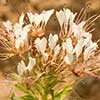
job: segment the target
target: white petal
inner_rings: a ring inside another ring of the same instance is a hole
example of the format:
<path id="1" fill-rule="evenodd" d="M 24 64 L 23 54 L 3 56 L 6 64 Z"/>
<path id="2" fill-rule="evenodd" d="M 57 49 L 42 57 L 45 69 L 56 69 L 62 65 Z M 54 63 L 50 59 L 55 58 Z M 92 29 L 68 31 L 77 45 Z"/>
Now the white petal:
<path id="1" fill-rule="evenodd" d="M 20 24 L 16 23 L 14 26 L 14 32 L 16 37 L 19 37 L 21 35 L 22 31 L 22 26 Z"/>
<path id="2" fill-rule="evenodd" d="M 73 55 L 68 53 L 65 57 L 64 60 L 67 64 L 71 65 L 71 64 L 73 61 Z"/>
<path id="3" fill-rule="evenodd" d="M 72 28 L 72 32 L 73 32 L 75 37 L 78 39 L 79 39 L 81 35 L 83 32 L 83 31 L 77 24 L 73 23 Z"/>
<path id="4" fill-rule="evenodd" d="M 70 21 L 70 23 L 74 23 L 73 22 L 76 15 L 76 13 L 74 14 L 70 11 L 72 10 L 66 9 L 64 9 L 65 19 L 66 22 Z M 70 19 L 70 20 L 69 21 L 69 19 Z"/>
<path id="5" fill-rule="evenodd" d="M 19 24 L 22 26 L 24 23 L 24 14 L 22 13 L 19 19 Z"/>
<path id="6" fill-rule="evenodd" d="M 84 41 L 83 46 L 87 47 L 91 44 L 92 40 L 92 34 L 88 32 L 84 32 L 81 36 L 82 39 L 83 37 Z"/>
<path id="7" fill-rule="evenodd" d="M 50 34 L 49 37 L 48 41 L 49 43 L 48 44 L 51 50 L 54 49 L 55 45 L 56 46 L 58 39 L 58 35 L 55 34 L 55 35 Z"/>
<path id="8" fill-rule="evenodd" d="M 73 49 L 72 40 L 69 38 L 68 38 L 65 43 L 67 44 L 65 46 L 67 47 L 65 47 L 67 51 L 67 53 L 72 53 Z"/>
<path id="9" fill-rule="evenodd" d="M 62 26 L 64 22 L 65 18 L 64 13 L 61 9 L 59 12 L 57 10 L 56 15 L 57 18 L 61 28 L 62 28 Z"/>
<path id="10" fill-rule="evenodd" d="M 70 18 L 71 12 L 69 9 L 68 9 L 64 9 L 64 13 L 66 17 L 66 18 L 67 23 Z"/>
<path id="11" fill-rule="evenodd" d="M 84 35 L 85 31 L 83 28 L 85 22 L 82 22 L 78 25 L 74 23 L 73 23 L 72 27 L 72 31 L 78 40 L 79 39 L 80 39 L 81 36 Z"/>
<path id="12" fill-rule="evenodd" d="M 47 61 L 49 56 L 47 53 L 43 53 L 43 57 L 44 61 Z"/>
<path id="13" fill-rule="evenodd" d="M 77 46 L 76 44 L 74 51 L 73 49 L 73 54 L 74 52 L 75 51 L 77 59 L 82 52 L 83 47 L 84 45 L 83 46 L 84 42 L 84 39 L 82 37 L 82 39 L 78 41 Z"/>
<path id="14" fill-rule="evenodd" d="M 28 39 L 28 33 L 30 30 L 30 25 L 26 25 L 23 29 L 22 32 L 21 37 L 23 40 L 24 42 L 24 40 L 27 41 Z"/>
<path id="15" fill-rule="evenodd" d="M 40 52 L 43 53 L 45 52 L 47 44 L 47 39 L 46 38 L 42 38 L 40 41 L 40 38 L 37 38 L 35 41 L 35 43 Z"/>
<path id="16" fill-rule="evenodd" d="M 50 9 L 52 10 L 44 11 L 43 12 L 43 20 L 45 24 L 46 25 L 49 19 L 54 12 L 54 9 Z"/>
<path id="17" fill-rule="evenodd" d="M 80 36 L 83 37 L 84 37 L 90 40 L 92 40 L 92 34 L 88 32 L 83 32 L 85 33 Z"/>
<path id="18" fill-rule="evenodd" d="M 43 19 L 43 14 L 39 14 L 35 13 L 34 16 L 34 22 L 36 26 L 37 27 L 38 27 Z"/>
<path id="19" fill-rule="evenodd" d="M 61 49 L 61 46 L 60 48 L 59 43 L 54 49 L 54 56 L 58 55 Z"/>
<path id="20" fill-rule="evenodd" d="M 85 49 L 84 54 L 84 60 L 87 60 L 90 56 L 93 51 L 96 50 L 97 46 L 97 44 L 95 43 L 91 43 L 91 45 Z"/>
<path id="21" fill-rule="evenodd" d="M 69 37 L 67 40 L 66 38 L 66 41 L 62 43 L 62 48 L 68 52 L 66 53 L 72 53 L 73 49 L 72 41 Z"/>
<path id="22" fill-rule="evenodd" d="M 27 13 L 30 23 L 32 24 L 34 20 L 34 14 L 33 14 L 30 12 Z"/>
<path id="23" fill-rule="evenodd" d="M 65 18 L 64 25 L 65 32 L 66 34 L 68 30 L 68 26 L 69 24 L 69 28 L 70 30 L 68 31 L 72 31 L 72 27 L 74 19 L 76 15 L 77 14 L 73 14 L 69 9 L 64 9 Z"/>
<path id="24" fill-rule="evenodd" d="M 21 75 L 25 72 L 26 66 L 23 60 L 22 59 L 20 63 L 18 63 L 17 70 L 18 74 Z"/>
<path id="25" fill-rule="evenodd" d="M 36 59 L 31 57 L 29 57 L 29 62 L 27 68 L 26 66 L 26 70 L 32 71 L 30 70 L 32 70 L 36 63 Z"/>
<path id="26" fill-rule="evenodd" d="M 19 38 L 18 39 L 17 38 L 15 42 L 15 46 L 18 50 L 20 48 L 22 40 Z"/>
<path id="27" fill-rule="evenodd" d="M 12 23 L 9 21 L 5 22 L 3 22 L 3 24 L 5 27 L 8 33 L 11 29 L 12 31 Z"/>

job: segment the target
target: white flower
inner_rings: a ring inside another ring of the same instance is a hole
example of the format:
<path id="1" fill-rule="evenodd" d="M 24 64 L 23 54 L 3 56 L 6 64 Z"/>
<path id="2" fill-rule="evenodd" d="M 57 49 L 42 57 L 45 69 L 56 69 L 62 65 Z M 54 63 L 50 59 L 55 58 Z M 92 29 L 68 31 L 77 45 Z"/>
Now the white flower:
<path id="1" fill-rule="evenodd" d="M 79 38 L 78 42 L 75 47 L 73 51 L 73 53 L 76 53 L 76 57 L 78 58 L 82 52 L 83 48 L 83 47 L 87 47 L 89 44 L 91 40 L 92 36 L 90 33 L 86 32 L 85 33 L 81 35 L 80 40 Z"/>
<path id="2" fill-rule="evenodd" d="M 67 40 L 66 38 L 66 41 L 62 43 L 62 48 L 66 50 L 68 54 L 69 53 L 72 53 L 73 49 L 72 41 L 69 37 Z"/>
<path id="3" fill-rule="evenodd" d="M 45 25 L 46 25 L 51 15 L 53 14 L 54 10 L 55 9 L 50 9 L 52 10 L 44 11 L 40 14 L 37 13 L 33 14 L 30 12 L 27 13 L 27 14 L 29 18 L 29 20 L 31 24 L 34 23 L 35 24 L 35 28 L 40 27 L 40 23 L 44 24 Z"/>
<path id="4" fill-rule="evenodd" d="M 36 59 L 31 57 L 29 57 L 29 62 L 27 68 L 26 66 L 26 70 L 32 71 L 30 70 L 32 70 L 36 63 Z"/>
<path id="5" fill-rule="evenodd" d="M 78 58 L 82 52 L 82 50 L 84 46 L 84 38 L 81 38 L 76 45 L 73 51 L 73 54 L 75 51 L 76 54 L 77 59 Z"/>
<path id="6" fill-rule="evenodd" d="M 65 20 L 67 23 L 70 19 L 70 22 L 73 22 L 76 15 L 76 12 L 74 15 L 72 11 L 71 13 L 71 10 L 67 9 L 64 9 L 65 16 Z"/>
<path id="7" fill-rule="evenodd" d="M 60 25 L 61 29 L 62 29 L 64 23 L 64 29 L 65 33 L 67 33 L 68 27 L 68 25 L 71 29 L 75 16 L 76 16 L 76 12 L 74 15 L 69 9 L 64 9 L 64 11 L 60 10 L 59 12 L 56 12 L 56 15 Z"/>
<path id="8" fill-rule="evenodd" d="M 48 44 L 51 50 L 53 50 L 57 43 L 58 39 L 58 35 L 54 34 L 56 35 L 49 34 L 51 35 L 49 35 Z"/>
<path id="9" fill-rule="evenodd" d="M 18 63 L 17 70 L 19 75 L 23 75 L 24 72 L 28 70 L 29 71 L 31 71 L 35 65 L 36 63 L 36 59 L 31 57 L 29 57 L 29 62 L 27 66 L 26 65 L 22 59 L 20 63 Z"/>
<path id="10" fill-rule="evenodd" d="M 41 38 L 37 38 L 35 41 L 35 43 L 39 51 L 43 54 L 44 54 L 46 49 L 47 43 L 47 39 L 45 38 L 39 39 Z"/>
<path id="11" fill-rule="evenodd" d="M 64 58 L 64 60 L 67 64 L 71 65 L 71 64 L 73 61 L 73 54 L 72 53 L 68 53 Z"/>
<path id="12" fill-rule="evenodd" d="M 56 16 L 60 25 L 61 29 L 64 22 L 65 18 L 64 13 L 61 9 L 58 13 L 58 11 L 56 11 Z"/>
<path id="13" fill-rule="evenodd" d="M 17 71 L 19 75 L 22 75 L 26 69 L 26 66 L 23 60 L 22 59 L 20 63 L 18 63 L 17 70 Z"/>
<path id="14" fill-rule="evenodd" d="M 39 26 L 43 19 L 43 14 L 42 13 L 40 14 L 35 13 L 34 16 L 34 20 L 33 20 L 37 28 Z"/>
<path id="15" fill-rule="evenodd" d="M 57 56 L 59 53 L 61 49 L 61 46 L 60 48 L 59 43 L 54 49 L 54 56 Z"/>
<path id="16" fill-rule="evenodd" d="M 47 23 L 52 14 L 54 13 L 54 9 L 50 9 L 52 10 L 44 11 L 43 12 L 43 20 L 45 25 L 45 27 Z"/>
<path id="17" fill-rule="evenodd" d="M 43 57 L 44 61 L 47 61 L 49 56 L 48 53 L 43 53 Z"/>
<path id="18" fill-rule="evenodd" d="M 97 46 L 97 44 L 92 42 L 91 40 L 90 46 L 87 47 L 84 52 L 84 60 L 86 60 L 90 57 L 92 52 L 95 50 L 96 50 Z"/>
<path id="19" fill-rule="evenodd" d="M 11 29 L 12 31 L 12 23 L 9 21 L 5 22 L 3 22 L 3 24 L 5 27 L 8 33 Z"/>
<path id="20" fill-rule="evenodd" d="M 42 39 L 38 38 L 36 39 L 34 43 L 36 44 L 37 48 L 39 51 L 39 53 L 40 51 L 42 55 L 45 62 L 47 60 L 49 55 L 48 54 L 47 52 L 46 54 L 47 41 L 47 39 L 43 37 Z"/>
<path id="21" fill-rule="evenodd" d="M 85 33 L 85 29 L 84 31 L 83 27 L 85 24 L 85 22 L 83 21 L 77 25 L 76 23 L 73 23 L 72 27 L 72 31 L 77 39 L 79 39 L 81 36 L 82 35 Z"/>
<path id="22" fill-rule="evenodd" d="M 67 40 L 66 38 L 66 41 L 62 43 L 62 47 L 65 51 L 66 50 L 67 53 L 65 57 L 64 56 L 64 61 L 68 64 L 70 65 L 73 61 L 73 56 L 74 58 L 73 52 L 73 48 L 72 41 L 69 37 Z"/>
<path id="23" fill-rule="evenodd" d="M 92 34 L 88 32 L 84 32 L 84 34 L 82 34 L 80 38 L 82 37 L 89 40 L 92 40 Z"/>
<path id="24" fill-rule="evenodd" d="M 19 30 L 15 30 L 14 34 L 15 32 L 16 35 L 16 39 L 15 46 L 18 50 L 22 44 L 23 46 L 27 41 L 28 43 L 28 33 L 30 30 L 30 26 L 26 25 L 28 26 L 25 26 L 25 27 L 21 29 L 19 27 Z M 19 44 L 19 45 L 18 46 L 18 44 Z"/>
<path id="25" fill-rule="evenodd" d="M 31 24 L 33 23 L 34 19 L 34 14 L 30 13 L 32 12 L 27 12 L 28 17 Z"/>
<path id="26" fill-rule="evenodd" d="M 22 21 L 22 17 L 20 20 L 20 23 L 16 23 L 14 26 L 14 32 L 16 40 L 15 42 L 15 46 L 18 50 L 22 44 L 23 46 L 27 41 L 28 43 L 28 33 L 30 30 L 30 25 L 25 25 L 27 26 L 22 27 L 23 22 Z"/>
<path id="27" fill-rule="evenodd" d="M 22 26 L 24 24 L 24 20 L 25 14 L 24 16 L 23 12 L 19 18 L 19 24 Z"/>

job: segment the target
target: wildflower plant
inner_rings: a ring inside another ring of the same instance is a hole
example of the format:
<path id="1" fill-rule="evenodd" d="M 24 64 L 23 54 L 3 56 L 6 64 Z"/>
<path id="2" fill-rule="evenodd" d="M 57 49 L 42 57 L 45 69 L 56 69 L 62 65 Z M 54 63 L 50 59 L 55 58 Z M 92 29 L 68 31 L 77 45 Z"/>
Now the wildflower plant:
<path id="1" fill-rule="evenodd" d="M 54 12 L 54 9 L 52 9 L 47 11 L 43 11 L 41 14 L 28 12 L 25 14 L 22 13 L 17 23 L 14 24 L 9 21 L 5 22 L 3 22 L 5 28 L 4 30 L 0 29 L 0 39 L 1 49 L 3 50 L 0 54 L 0 56 L 1 60 L 5 60 L 10 58 L 14 56 L 18 56 L 22 59 L 21 60 L 18 64 L 17 69 L 17 73 L 12 75 L 16 80 L 17 83 L 14 85 L 26 94 L 25 95 L 20 97 L 15 97 L 17 96 L 12 95 L 10 99 L 13 100 L 64 100 L 64 98 L 68 92 L 72 89 L 72 83 L 75 81 L 70 82 L 66 85 L 67 80 L 70 75 L 82 76 L 87 73 L 93 76 L 98 77 L 93 69 L 94 68 L 99 69 L 100 66 L 95 66 L 97 65 L 91 66 L 90 62 L 87 66 L 86 64 L 94 58 L 92 57 L 97 57 L 98 60 L 97 63 L 100 63 L 99 58 L 96 54 L 98 47 L 97 42 L 93 42 L 92 40 L 92 36 L 91 32 L 94 30 L 92 25 L 93 23 L 99 16 L 94 15 L 88 19 L 84 20 L 83 19 L 85 15 L 81 13 L 85 13 L 85 10 L 81 10 L 80 14 L 75 13 L 75 14 L 68 9 L 64 9 L 59 11 L 56 11 L 56 16 L 59 23 L 61 29 L 59 33 L 60 34 L 54 34 L 50 33 L 48 37 L 43 35 L 46 34 L 45 28 L 48 21 L 51 16 Z M 27 59 L 23 54 L 27 53 Z M 28 22 L 25 19 L 27 16 Z M 63 87 L 62 85 L 63 82 Z"/>

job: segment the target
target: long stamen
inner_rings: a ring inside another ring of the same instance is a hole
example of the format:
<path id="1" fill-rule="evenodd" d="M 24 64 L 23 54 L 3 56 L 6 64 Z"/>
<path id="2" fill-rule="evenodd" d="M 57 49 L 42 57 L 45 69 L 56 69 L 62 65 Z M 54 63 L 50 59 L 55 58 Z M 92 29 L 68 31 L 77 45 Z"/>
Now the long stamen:
<path id="1" fill-rule="evenodd" d="M 97 15 L 92 16 L 89 20 L 88 19 L 84 27 L 85 30 L 92 24 L 100 17 L 100 15 L 95 16 Z"/>

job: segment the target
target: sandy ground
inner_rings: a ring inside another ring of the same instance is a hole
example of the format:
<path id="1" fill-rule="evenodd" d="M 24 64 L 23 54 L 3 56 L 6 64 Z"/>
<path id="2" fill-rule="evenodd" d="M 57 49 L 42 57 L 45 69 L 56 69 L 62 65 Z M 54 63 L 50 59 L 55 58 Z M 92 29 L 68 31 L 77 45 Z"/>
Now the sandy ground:
<path id="1" fill-rule="evenodd" d="M 14 82 L 10 81 L 7 80 L 2 73 L 1 71 L 0 74 L 0 100 L 8 100 L 8 99 L 11 95 L 13 92 L 13 91 L 17 91 L 15 93 L 16 96 L 22 96 L 24 94 L 22 92 L 17 89 L 15 89 L 14 84 Z"/>

